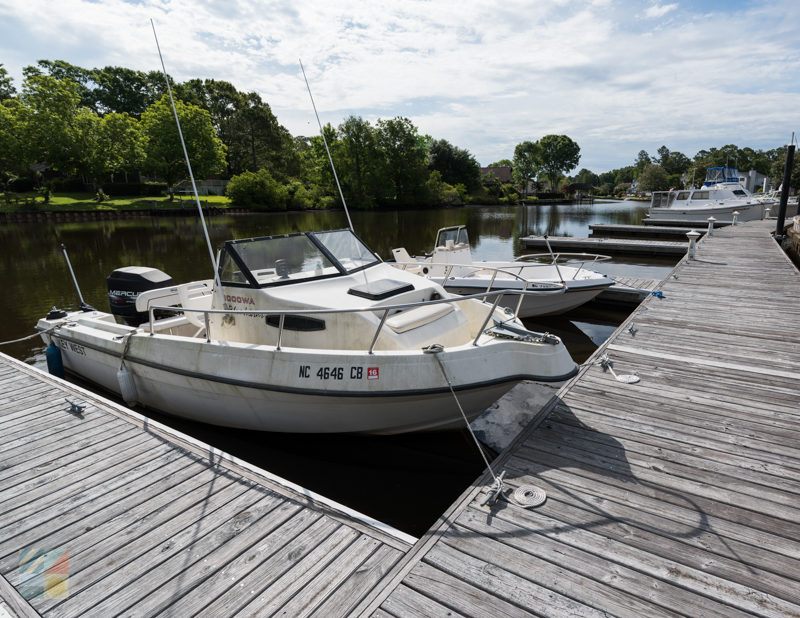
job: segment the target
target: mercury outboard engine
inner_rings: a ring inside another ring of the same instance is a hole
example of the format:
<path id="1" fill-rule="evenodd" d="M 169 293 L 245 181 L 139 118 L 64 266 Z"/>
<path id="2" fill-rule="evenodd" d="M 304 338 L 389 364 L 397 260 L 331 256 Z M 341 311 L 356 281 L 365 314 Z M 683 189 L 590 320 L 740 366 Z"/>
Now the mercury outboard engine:
<path id="1" fill-rule="evenodd" d="M 173 280 L 169 275 L 157 269 L 147 267 L 131 266 L 114 270 L 107 279 L 108 293 L 112 315 L 121 316 L 127 325 L 138 326 L 142 323 L 148 321 L 149 317 L 146 312 L 137 312 L 135 304 L 139 294 L 150 290 L 173 286 Z"/>

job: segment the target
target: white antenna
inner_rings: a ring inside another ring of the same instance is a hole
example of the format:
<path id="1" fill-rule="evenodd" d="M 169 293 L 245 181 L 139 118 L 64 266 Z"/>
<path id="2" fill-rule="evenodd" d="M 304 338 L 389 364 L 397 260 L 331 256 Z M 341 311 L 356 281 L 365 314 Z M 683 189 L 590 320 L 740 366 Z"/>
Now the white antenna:
<path id="1" fill-rule="evenodd" d="M 214 277 L 217 290 L 219 294 L 223 309 L 228 309 L 222 293 L 218 270 L 218 265 L 215 258 L 207 229 L 194 178 L 183 136 L 169 81 L 160 49 L 153 20 L 151 18 L 151 24 L 154 34 L 162 67 L 178 129 L 181 142 L 197 205 L 214 272 Z"/>
<path id="2" fill-rule="evenodd" d="M 319 124 L 320 130 L 326 149 L 333 172 L 336 182 L 344 207 L 345 212 L 349 223 L 350 230 L 354 233 L 352 222 L 350 218 L 349 213 L 344 196 L 342 191 L 331 155 L 317 111 L 314 102 L 306 75 L 301 60 L 299 60 L 300 64 L 311 100 L 314 111 Z"/>

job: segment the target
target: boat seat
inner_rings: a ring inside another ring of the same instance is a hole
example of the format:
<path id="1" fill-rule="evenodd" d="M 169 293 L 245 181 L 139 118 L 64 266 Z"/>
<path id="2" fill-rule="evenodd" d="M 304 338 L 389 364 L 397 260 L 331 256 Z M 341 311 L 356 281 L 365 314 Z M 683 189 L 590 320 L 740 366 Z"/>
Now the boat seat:
<path id="1" fill-rule="evenodd" d="M 182 307 L 193 309 L 212 309 L 212 280 L 207 281 L 195 282 L 178 286 L 178 293 Z M 198 327 L 205 327 L 204 315 L 196 312 L 186 312 L 185 315 L 190 323 Z"/>
<path id="2" fill-rule="evenodd" d="M 391 249 L 396 262 L 405 263 L 415 263 L 416 261 L 410 256 L 405 248 Z M 421 266 L 409 265 L 411 266 L 402 266 L 401 269 L 412 273 L 418 274 L 421 270 Z"/>
<path id="3" fill-rule="evenodd" d="M 386 325 L 392 330 L 397 333 L 403 333 L 428 324 L 454 311 L 453 305 L 445 303 L 431 305 L 425 306 L 401 312 L 386 320 Z"/>

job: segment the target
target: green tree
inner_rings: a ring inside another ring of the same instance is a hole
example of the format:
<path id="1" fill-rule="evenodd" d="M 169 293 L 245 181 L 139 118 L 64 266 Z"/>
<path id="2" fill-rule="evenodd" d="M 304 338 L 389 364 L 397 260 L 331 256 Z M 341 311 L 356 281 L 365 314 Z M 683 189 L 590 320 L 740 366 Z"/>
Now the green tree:
<path id="1" fill-rule="evenodd" d="M 443 182 L 450 185 L 463 184 L 469 189 L 476 189 L 480 183 L 480 165 L 474 157 L 467 150 L 456 147 L 445 140 L 432 140 L 429 151 L 429 169 L 440 172 Z"/>
<path id="2" fill-rule="evenodd" d="M 522 188 L 523 197 L 527 196 L 527 191 L 529 183 L 535 180 L 543 166 L 541 146 L 537 143 L 525 141 L 516 146 L 514 150 L 514 159 L 512 168 L 512 177 Z"/>
<path id="3" fill-rule="evenodd" d="M 160 92 L 163 88 L 155 89 L 155 85 L 164 84 L 163 76 L 159 73 L 159 80 L 154 83 L 153 76 L 149 76 L 143 72 L 121 67 L 108 66 L 102 69 L 94 69 L 88 74 L 95 85 L 91 92 L 93 108 L 100 114 L 119 113 L 126 113 L 139 120 L 146 109 L 160 97 Z"/>
<path id="4" fill-rule="evenodd" d="M 646 165 L 638 177 L 638 190 L 647 192 L 668 190 L 671 187 L 665 170 L 659 165 L 650 163 Z"/>
<path id="5" fill-rule="evenodd" d="M 652 163 L 652 161 L 649 155 L 645 150 L 641 150 L 638 154 L 635 164 L 636 169 L 639 174 L 644 170 L 645 166 Z"/>
<path id="6" fill-rule="evenodd" d="M 379 147 L 384 154 L 388 172 L 387 183 L 392 191 L 397 205 L 413 205 L 422 199 L 425 191 L 425 183 L 428 178 L 426 140 L 408 118 L 398 117 L 388 120 L 377 120 L 377 139 Z"/>
<path id="7" fill-rule="evenodd" d="M 76 118 L 76 148 L 80 151 L 81 155 L 71 172 L 82 174 L 91 179 L 96 191 L 102 195 L 102 184 L 104 180 L 115 173 L 139 168 L 145 158 L 144 140 L 136 120 L 131 115 L 111 113 L 101 117 L 87 108 L 80 108 Z"/>
<path id="8" fill-rule="evenodd" d="M 382 196 L 383 179 L 387 171 L 384 164 L 384 157 L 379 147 L 376 132 L 369 122 L 360 117 L 350 116 L 339 126 L 338 133 L 341 145 L 340 153 L 341 169 L 337 168 L 349 204 L 356 208 L 371 208 L 376 206 L 376 200 Z"/>
<path id="9" fill-rule="evenodd" d="M 23 124 L 20 119 L 20 106 L 17 101 L 13 100 L 4 104 L 0 103 L 0 181 L 4 184 L 9 178 L 22 174 L 28 162 L 25 157 L 25 140 Z"/>
<path id="10" fill-rule="evenodd" d="M 658 157 L 656 160 L 665 170 L 669 160 L 670 152 L 666 146 L 661 146 L 657 151 Z"/>
<path id="11" fill-rule="evenodd" d="M 59 80 L 51 76 L 32 74 L 25 79 L 20 99 L 22 105 L 19 110 L 25 149 L 24 155 L 28 162 L 48 162 L 55 170 L 73 171 L 82 154 L 76 149 L 77 138 L 75 121 L 79 107 L 80 97 L 78 84 L 70 79 Z"/>
<path id="12" fill-rule="evenodd" d="M 16 97 L 16 90 L 13 85 L 13 78 L 9 77 L 6 69 L 4 68 L 2 63 L 0 63 L 0 102 Z"/>
<path id="13" fill-rule="evenodd" d="M 773 186 L 777 188 L 782 186 L 786 162 L 786 149 L 784 148 L 782 153 L 775 158 L 771 165 L 770 176 Z M 794 152 L 792 170 L 790 177 L 790 187 L 796 190 L 800 190 L 800 153 Z"/>
<path id="14" fill-rule="evenodd" d="M 501 159 L 501 160 L 491 164 L 487 167 L 513 167 L 513 164 L 511 160 L 507 159 Z"/>
<path id="15" fill-rule="evenodd" d="M 188 176 L 184 155 L 172 108 L 168 97 L 164 96 L 150 107 L 142 115 L 141 126 L 143 135 L 146 140 L 147 157 L 145 167 L 156 172 L 170 185 L 170 198 L 173 198 L 173 185 L 179 180 Z M 224 169 L 226 164 L 224 145 L 216 135 L 209 113 L 199 107 L 176 101 L 176 107 L 193 172 L 196 177 L 201 178 L 215 171 Z"/>
<path id="16" fill-rule="evenodd" d="M 541 151 L 542 169 L 552 188 L 555 191 L 563 174 L 577 167 L 580 157 L 580 147 L 572 139 L 565 135 L 547 135 L 537 142 Z"/>

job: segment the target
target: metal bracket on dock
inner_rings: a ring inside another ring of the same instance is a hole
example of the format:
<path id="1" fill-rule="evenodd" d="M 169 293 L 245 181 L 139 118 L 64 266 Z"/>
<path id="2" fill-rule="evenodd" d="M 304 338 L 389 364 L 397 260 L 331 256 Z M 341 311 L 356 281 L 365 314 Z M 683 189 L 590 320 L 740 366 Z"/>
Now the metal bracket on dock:
<path id="1" fill-rule="evenodd" d="M 69 412 L 74 414 L 81 415 L 87 406 L 85 404 L 81 405 L 65 397 L 65 401 L 70 404 Z"/>

